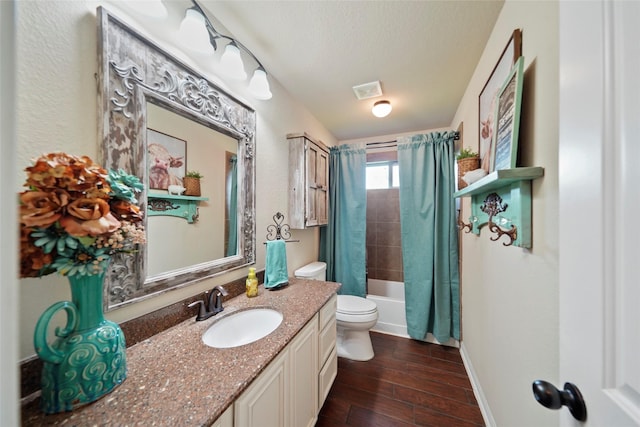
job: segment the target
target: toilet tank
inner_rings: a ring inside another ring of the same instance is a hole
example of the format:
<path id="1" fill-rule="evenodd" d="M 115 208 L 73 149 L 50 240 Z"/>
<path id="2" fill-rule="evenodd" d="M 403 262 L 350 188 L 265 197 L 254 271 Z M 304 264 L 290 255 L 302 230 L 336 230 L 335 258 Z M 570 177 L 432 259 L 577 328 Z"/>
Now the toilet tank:
<path id="1" fill-rule="evenodd" d="M 313 262 L 295 270 L 294 275 L 297 278 L 326 281 L 326 262 Z"/>

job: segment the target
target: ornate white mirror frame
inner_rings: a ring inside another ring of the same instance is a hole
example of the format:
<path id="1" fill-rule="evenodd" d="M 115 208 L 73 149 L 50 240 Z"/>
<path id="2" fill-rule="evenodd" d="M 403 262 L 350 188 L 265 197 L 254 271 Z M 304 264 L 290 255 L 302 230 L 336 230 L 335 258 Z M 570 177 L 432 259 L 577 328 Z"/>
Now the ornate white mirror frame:
<path id="1" fill-rule="evenodd" d="M 101 162 L 105 168 L 122 169 L 139 177 L 144 183 L 148 183 L 147 152 L 147 101 L 238 140 L 238 208 L 237 251 L 235 255 L 209 261 L 147 277 L 147 250 L 145 245 L 140 251 L 132 255 L 114 257 L 105 279 L 104 307 L 106 311 L 140 300 L 177 287 L 181 287 L 255 262 L 255 112 L 219 88 L 204 77 L 130 28 L 100 6 L 97 11 L 98 23 L 99 137 L 102 142 L 100 149 Z M 141 207 L 147 211 L 147 189 L 140 196 Z M 148 218 L 145 214 L 145 227 Z"/>

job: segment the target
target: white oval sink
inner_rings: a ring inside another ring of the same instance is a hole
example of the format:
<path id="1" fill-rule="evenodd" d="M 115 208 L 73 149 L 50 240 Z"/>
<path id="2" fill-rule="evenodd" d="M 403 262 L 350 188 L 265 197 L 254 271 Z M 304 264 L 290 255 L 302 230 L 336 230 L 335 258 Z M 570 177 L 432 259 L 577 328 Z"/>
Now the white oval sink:
<path id="1" fill-rule="evenodd" d="M 255 308 L 230 314 L 216 322 L 206 330 L 202 337 L 203 342 L 210 347 L 219 348 L 228 348 L 240 346 L 254 342 L 268 335 L 272 332 L 281 324 L 283 317 L 281 313 L 275 310 L 267 308 Z"/>

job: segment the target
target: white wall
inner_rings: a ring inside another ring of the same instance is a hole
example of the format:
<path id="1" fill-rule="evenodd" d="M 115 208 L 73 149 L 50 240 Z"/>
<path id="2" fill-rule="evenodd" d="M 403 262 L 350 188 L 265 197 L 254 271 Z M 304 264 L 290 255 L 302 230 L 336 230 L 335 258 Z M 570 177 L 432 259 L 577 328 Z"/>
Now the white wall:
<path id="1" fill-rule="evenodd" d="M 17 206 L 2 201 L 0 205 L 0 268 L 0 319 L 0 340 L 2 347 L 0 354 L 0 420 L 0 426 L 15 426 L 19 424 L 18 405 L 19 392 L 17 363 L 18 359 L 18 329 L 9 325 L 17 325 L 18 309 L 16 302 L 18 298 L 17 263 L 18 255 L 15 249 L 18 243 L 14 225 L 17 220 Z M 2 152 L 0 159 L 0 198 L 4 201 L 15 200 L 15 144 L 14 101 L 15 91 L 14 2 L 4 0 L 0 5 L 0 145 Z"/>
<path id="2" fill-rule="evenodd" d="M 98 151 L 96 83 L 97 61 L 97 28 L 95 12 L 100 2 L 86 1 L 25 1 L 17 3 L 17 163 L 15 177 L 17 193 L 25 178 L 23 170 L 33 158 L 43 153 L 59 150 L 78 155 L 87 155 L 96 159 Z M 211 72 L 208 76 L 257 111 L 256 158 L 257 169 L 256 190 L 257 270 L 264 268 L 266 227 L 273 221 L 272 216 L 279 211 L 287 215 L 288 196 L 287 181 L 288 146 L 285 137 L 287 133 L 305 131 L 329 145 L 335 145 L 335 139 L 298 103 L 275 80 L 271 80 L 273 98 L 269 101 L 254 101 L 241 85 L 228 85 Z M 34 355 L 32 340 L 35 323 L 42 312 L 54 302 L 70 298 L 67 280 L 53 274 L 40 279 L 24 279 L 20 281 L 19 330 L 21 359 Z M 203 282 L 107 313 L 107 318 L 117 322 L 128 320 L 209 289 L 213 286 L 245 276 L 247 271 L 238 270 Z M 301 241 L 288 251 L 289 273 L 317 257 L 318 230 L 294 231 L 293 238 Z M 171 15 L 161 32 L 151 27 L 145 27 L 142 18 L 133 23 L 144 33 L 156 34 L 162 45 L 191 64 L 205 64 L 204 59 L 185 58 L 181 48 L 166 45 L 162 38 L 172 38 L 180 20 Z M 105 3 L 106 8 L 127 21 L 126 3 L 120 2 L 122 10 L 116 10 L 117 3 Z M 11 232 L 16 226 L 4 224 Z"/>
<path id="3" fill-rule="evenodd" d="M 478 96 L 515 28 L 521 28 L 523 33 L 523 54 L 525 58 L 525 72 L 520 144 L 524 166 L 541 166 L 545 168 L 544 177 L 533 182 L 532 188 L 533 200 L 533 247 L 529 250 L 513 247 L 505 247 L 499 242 L 490 242 L 488 230 L 483 229 L 480 236 L 465 233 L 462 238 L 462 308 L 463 350 L 470 361 L 495 424 L 502 427 L 551 426 L 558 424 L 558 412 L 545 409 L 534 400 L 531 389 L 532 380 L 541 378 L 557 383 L 559 350 L 558 321 L 558 119 L 558 2 L 524 2 L 507 0 L 451 126 L 454 130 L 460 122 L 464 122 L 464 145 L 478 150 Z M 464 199 L 462 216 L 467 219 L 470 212 L 468 199 Z"/>

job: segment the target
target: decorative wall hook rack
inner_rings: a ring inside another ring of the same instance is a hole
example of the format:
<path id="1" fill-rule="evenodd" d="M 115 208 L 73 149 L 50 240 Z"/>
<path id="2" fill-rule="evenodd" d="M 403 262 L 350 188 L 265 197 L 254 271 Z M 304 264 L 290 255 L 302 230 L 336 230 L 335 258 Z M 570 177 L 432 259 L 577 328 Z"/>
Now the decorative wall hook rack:
<path id="1" fill-rule="evenodd" d="M 284 216 L 281 212 L 277 212 L 273 217 L 274 223 L 267 227 L 267 232 L 266 238 L 268 241 L 279 240 L 283 240 L 286 242 L 299 242 L 299 240 L 291 240 L 290 226 L 284 223 Z"/>
<path id="2" fill-rule="evenodd" d="M 468 229 L 475 234 L 479 235 L 482 226 L 487 225 L 490 232 L 495 233 L 490 239 L 495 242 L 504 235 L 508 236 L 509 242 L 502 242 L 506 246 L 516 246 L 526 248 L 532 247 L 531 236 L 531 181 L 542 176 L 544 172 L 543 167 L 522 167 L 495 171 L 478 181 L 455 193 L 453 197 L 471 197 L 471 209 L 470 224 L 466 224 L 459 217 L 457 226 L 461 229 Z"/>
<path id="3" fill-rule="evenodd" d="M 462 220 L 461 216 L 461 212 L 459 208 L 458 210 L 457 223 L 458 230 L 462 230 L 466 233 L 470 233 L 472 231 L 473 225 L 472 223 L 466 223 Z"/>
<path id="4" fill-rule="evenodd" d="M 490 238 L 492 241 L 496 241 L 505 234 L 510 239 L 509 242 L 503 242 L 503 246 L 511 246 L 517 238 L 517 227 L 512 224 L 510 230 L 504 230 L 497 224 L 493 220 L 494 216 L 495 216 L 506 211 L 508 207 L 508 203 L 503 203 L 502 199 L 497 193 L 490 193 L 484 201 L 483 205 L 480 206 L 480 210 L 489 215 L 488 223 L 488 227 L 491 232 L 498 235 Z"/>
<path id="5" fill-rule="evenodd" d="M 193 223 L 197 222 L 199 215 L 198 206 L 200 202 L 205 202 L 209 200 L 207 197 L 183 196 L 179 195 L 159 194 L 152 193 L 148 195 L 148 216 L 162 215 L 173 216 L 186 219 L 188 223 Z"/>

